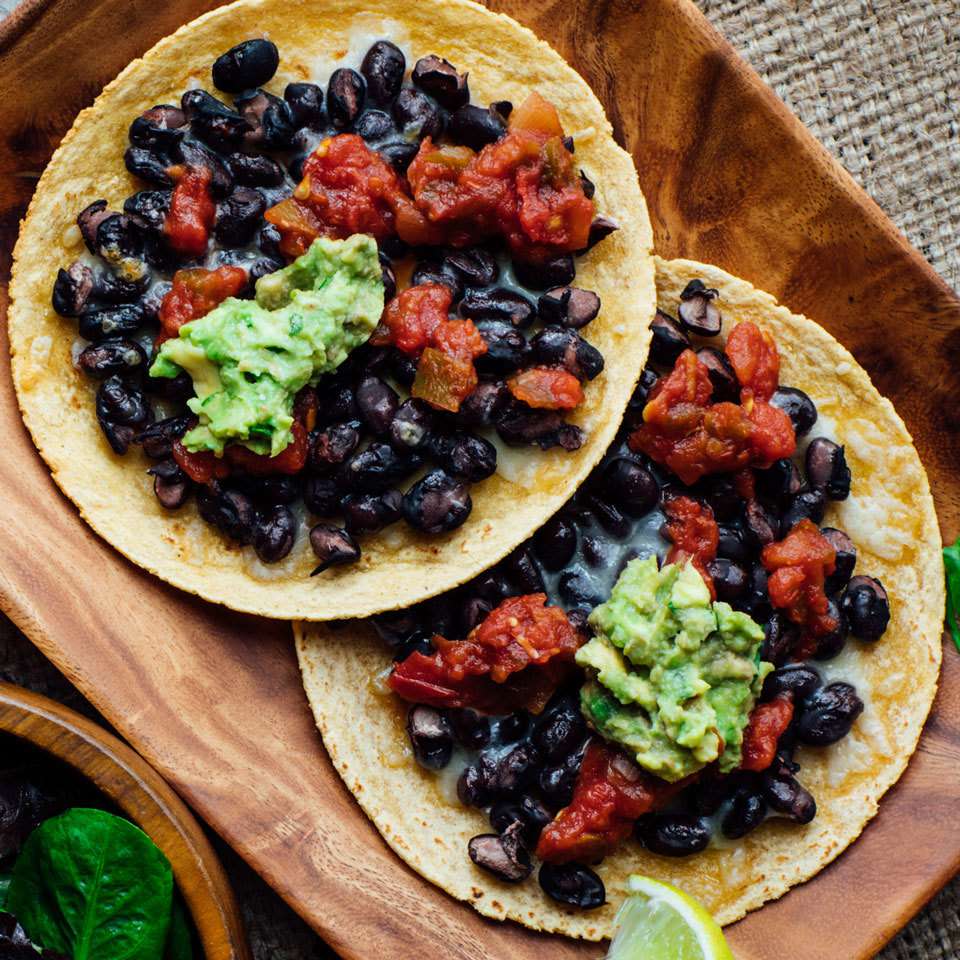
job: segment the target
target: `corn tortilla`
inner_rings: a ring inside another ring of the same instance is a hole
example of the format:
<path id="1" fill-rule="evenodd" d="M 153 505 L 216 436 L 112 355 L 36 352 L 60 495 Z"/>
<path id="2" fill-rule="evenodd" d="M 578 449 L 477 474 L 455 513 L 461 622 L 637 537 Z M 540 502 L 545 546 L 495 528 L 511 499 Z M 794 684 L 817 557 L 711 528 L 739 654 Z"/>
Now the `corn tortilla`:
<path id="1" fill-rule="evenodd" d="M 79 117 L 42 175 L 14 252 L 9 321 L 13 376 L 24 420 L 58 484 L 92 527 L 126 557 L 179 588 L 242 611 L 273 617 L 315 620 L 361 616 L 408 605 L 453 587 L 493 564 L 534 531 L 575 491 L 608 446 L 646 356 L 654 301 L 651 227 L 630 156 L 616 144 L 602 107 L 583 79 L 552 49 L 514 21 L 467 0 L 424 0 L 404 5 L 363 0 L 237 0 L 186 25 L 128 66 Z M 309 578 L 315 563 L 303 522 L 294 551 L 277 565 L 262 565 L 251 548 L 237 548 L 199 517 L 192 502 L 171 515 L 158 504 L 144 471 L 149 463 L 137 450 L 114 456 L 96 423 L 93 407 L 95 385 L 71 364 L 77 325 L 54 314 L 49 300 L 56 272 L 83 252 L 73 219 L 87 204 L 103 196 L 117 210 L 126 196 L 145 186 L 126 172 L 123 160 L 130 120 L 155 103 L 176 102 L 189 86 L 209 86 L 213 59 L 234 44 L 254 36 L 269 36 L 281 50 L 280 70 L 266 88 L 280 95 L 287 81 L 311 79 L 324 84 L 340 58 L 356 67 L 371 41 L 385 36 L 405 50 L 410 68 L 417 57 L 436 52 L 469 73 L 473 102 L 507 99 L 518 102 L 535 89 L 557 105 L 565 130 L 576 138 L 576 161 L 596 184 L 598 211 L 614 217 L 622 227 L 579 261 L 576 284 L 599 292 L 603 309 L 586 333 L 606 359 L 606 370 L 586 388 L 586 400 L 571 419 L 588 432 L 584 446 L 574 454 L 525 448 L 501 457 L 501 472 L 472 488 L 473 511 L 466 525 L 446 536 L 425 538 L 401 523 L 363 541 L 361 561 Z"/>
<path id="2" fill-rule="evenodd" d="M 695 277 L 720 290 L 719 306 L 728 332 L 731 321 L 751 320 L 774 335 L 781 355 L 781 382 L 808 392 L 821 414 L 809 436 L 828 435 L 844 445 L 854 479 L 850 499 L 829 505 L 824 523 L 847 531 L 858 548 L 857 571 L 879 576 L 891 598 L 891 622 L 885 635 L 873 646 L 851 639 L 840 656 L 818 666 L 827 680 L 843 679 L 855 684 L 866 708 L 848 736 L 831 747 L 799 749 L 800 778 L 817 800 L 818 815 L 807 827 L 771 819 L 746 837 L 680 860 L 653 856 L 630 840 L 596 869 L 606 884 L 608 905 L 589 913 L 566 908 L 544 896 L 534 876 L 520 886 L 501 883 L 474 866 L 467 856 L 467 840 L 491 829 L 483 813 L 459 804 L 448 779 L 425 772 L 414 762 L 404 731 L 405 706 L 377 680 L 391 661 L 369 625 L 349 624 L 336 631 L 321 625 L 296 625 L 296 645 L 305 687 L 328 752 L 348 787 L 394 850 L 419 873 L 488 917 L 512 919 L 535 929 L 595 940 L 607 937 L 629 874 L 640 873 L 673 883 L 702 902 L 721 924 L 728 924 L 814 875 L 853 842 L 877 810 L 879 798 L 900 776 L 914 750 L 937 687 L 945 598 L 940 536 L 926 474 L 906 428 L 889 401 L 882 398 L 851 354 L 818 325 L 778 304 L 771 296 L 710 265 L 657 259 L 657 287 L 660 306 L 674 316 L 680 292 Z"/>

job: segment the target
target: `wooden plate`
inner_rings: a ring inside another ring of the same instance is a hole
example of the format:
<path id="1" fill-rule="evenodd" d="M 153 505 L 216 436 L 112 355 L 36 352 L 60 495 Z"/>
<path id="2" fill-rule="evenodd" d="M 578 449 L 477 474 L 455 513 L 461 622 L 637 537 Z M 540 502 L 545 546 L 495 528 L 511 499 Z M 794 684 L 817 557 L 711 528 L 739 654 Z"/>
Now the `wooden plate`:
<path id="1" fill-rule="evenodd" d="M 9 615 L 207 820 L 345 957 L 366 957 L 379 948 L 392 958 L 473 958 L 596 957 L 600 949 L 483 920 L 415 876 L 390 853 L 342 787 L 319 745 L 300 686 L 288 627 L 225 612 L 177 592 L 131 566 L 91 533 L 56 489 L 21 426 L 0 345 L 0 418 L 6 428 L 0 466 L 0 596 Z M 826 326 L 856 354 L 911 427 L 931 478 L 945 540 L 960 533 L 960 382 L 960 301 L 808 132 L 686 0 L 567 0 L 496 0 L 492 5 L 513 14 L 552 43 L 580 70 L 605 102 L 617 133 L 634 152 L 662 254 L 711 261 L 754 282 Z M 960 660 L 952 646 L 946 652 L 940 693 L 918 753 L 860 841 L 818 877 L 730 929 L 739 960 L 795 956 L 810 960 L 869 958 L 960 865 L 960 835 L 954 828 L 960 792 L 956 769 L 960 731 Z M 0 240 L 7 258 L 36 173 L 76 114 L 135 55 L 214 2 L 198 0 L 34 0 L 26 15 L 0 32 Z"/>
<path id="2" fill-rule="evenodd" d="M 197 821 L 176 794 L 144 760 L 117 738 L 81 715 L 45 697 L 6 683 L 0 683 L 0 731 L 29 743 L 70 766 L 101 791 L 148 834 L 169 859 L 179 889 L 191 915 L 207 960 L 249 960 L 250 955 L 237 905 L 219 860 Z"/>

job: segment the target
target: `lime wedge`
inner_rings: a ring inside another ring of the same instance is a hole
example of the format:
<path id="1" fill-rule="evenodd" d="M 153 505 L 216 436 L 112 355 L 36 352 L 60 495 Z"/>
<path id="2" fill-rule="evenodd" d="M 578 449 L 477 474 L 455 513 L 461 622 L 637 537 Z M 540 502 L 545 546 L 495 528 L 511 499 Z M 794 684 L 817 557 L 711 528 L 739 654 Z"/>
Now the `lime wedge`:
<path id="1" fill-rule="evenodd" d="M 719 926 L 701 904 L 680 890 L 668 884 L 648 877 L 633 875 L 628 879 L 628 888 L 631 894 L 621 906 L 615 919 L 615 931 L 606 960 L 734 960 Z"/>

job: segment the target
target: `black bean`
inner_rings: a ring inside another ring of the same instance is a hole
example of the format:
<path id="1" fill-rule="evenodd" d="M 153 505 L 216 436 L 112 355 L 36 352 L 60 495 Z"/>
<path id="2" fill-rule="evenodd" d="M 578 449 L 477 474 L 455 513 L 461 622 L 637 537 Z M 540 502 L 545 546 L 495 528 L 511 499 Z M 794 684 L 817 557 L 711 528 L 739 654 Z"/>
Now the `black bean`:
<path id="1" fill-rule="evenodd" d="M 442 261 L 445 267 L 455 272 L 461 279 L 466 286 L 488 286 L 496 282 L 499 276 L 499 266 L 495 257 L 483 248 L 476 247 L 462 250 L 455 250 L 447 254 Z"/>
<path id="2" fill-rule="evenodd" d="M 465 602 L 463 606 L 460 623 L 460 633 L 466 636 L 487 617 L 494 607 L 490 602 L 481 597 L 473 597 Z"/>
<path id="3" fill-rule="evenodd" d="M 389 426 L 389 438 L 391 443 L 400 448 L 417 449 L 421 448 L 436 425 L 436 416 L 432 408 L 422 400 L 411 398 L 400 404 L 392 421 Z"/>
<path id="4" fill-rule="evenodd" d="M 77 359 L 77 364 L 84 373 L 101 380 L 116 373 L 129 375 L 147 369 L 147 357 L 139 343 L 132 340 L 104 340 L 99 343 L 93 343 L 86 347 Z"/>
<path id="5" fill-rule="evenodd" d="M 469 91 L 467 74 L 459 74 L 449 62 L 437 55 L 429 55 L 417 61 L 411 73 L 411 79 L 414 85 L 432 97 L 443 107 L 449 110 L 455 110 L 469 102 Z"/>
<path id="6" fill-rule="evenodd" d="M 745 594 L 748 584 L 747 573 L 741 565 L 727 559 L 718 558 L 707 563 L 707 570 L 713 581 L 717 596 L 717 599 L 729 603 L 733 603 Z"/>
<path id="7" fill-rule="evenodd" d="M 568 285 L 575 279 L 575 268 L 573 256 L 568 254 L 559 256 L 542 263 L 529 263 L 517 260 L 513 261 L 513 267 L 516 278 L 521 285 L 533 290 L 546 290 Z"/>
<path id="8" fill-rule="evenodd" d="M 602 354 L 575 331 L 558 326 L 547 326 L 534 337 L 530 344 L 535 362 L 544 365 L 561 367 L 581 380 L 592 380 L 604 369 L 604 360 Z"/>
<path id="9" fill-rule="evenodd" d="M 452 757 L 453 743 L 453 729 L 447 717 L 441 711 L 429 706 L 420 704 L 411 707 L 408 713 L 406 727 L 416 761 L 425 768 L 435 770 L 445 768 Z"/>
<path id="10" fill-rule="evenodd" d="M 149 148 L 131 146 L 125 151 L 124 158 L 125 165 L 128 171 L 146 181 L 160 187 L 170 188 L 174 185 L 174 181 L 168 170 L 170 163 L 169 158 Z"/>
<path id="11" fill-rule="evenodd" d="M 622 539 L 629 534 L 631 526 L 630 521 L 618 507 L 596 496 L 589 496 L 587 500 L 590 508 L 602 528 L 615 537 Z"/>
<path id="12" fill-rule="evenodd" d="M 94 254 L 98 254 L 97 241 L 97 233 L 100 225 L 104 220 L 113 215 L 108 209 L 106 200 L 99 199 L 86 206 L 77 216 L 76 221 L 88 250 Z"/>
<path id="13" fill-rule="evenodd" d="M 227 159 L 228 166 L 234 180 L 239 184 L 252 187 L 265 187 L 278 186 L 284 182 L 284 170 L 276 161 L 262 154 L 255 154 L 233 153 Z"/>
<path id="14" fill-rule="evenodd" d="M 584 740 L 588 733 L 586 723 L 580 710 L 578 697 L 564 697 L 541 715 L 535 722 L 532 739 L 548 762 L 557 763 L 569 756 Z"/>
<path id="15" fill-rule="evenodd" d="M 740 385 L 733 368 L 726 356 L 723 352 L 713 348 L 705 347 L 697 351 L 698 360 L 706 366 L 713 390 L 712 398 L 714 402 L 737 402 L 739 398 Z"/>
<path id="16" fill-rule="evenodd" d="M 817 639 L 817 645 L 813 656 L 818 660 L 828 660 L 836 656 L 843 650 L 848 634 L 846 619 L 834 598 L 828 598 L 826 615 L 834 620 L 835 624 L 834 628 L 827 633 L 820 635 Z"/>
<path id="17" fill-rule="evenodd" d="M 796 494 L 783 514 L 781 529 L 784 533 L 788 532 L 803 519 L 808 519 L 817 524 L 822 520 L 825 509 L 825 497 L 822 490 L 805 490 Z"/>
<path id="18" fill-rule="evenodd" d="M 481 754 L 476 762 L 465 767 L 457 781 L 457 793 L 460 800 L 465 806 L 487 806 L 493 799 L 490 783 L 496 771 L 496 763 L 485 754 Z"/>
<path id="19" fill-rule="evenodd" d="M 546 589 L 543 579 L 534 559 L 532 548 L 525 543 L 512 552 L 504 562 L 505 571 L 522 594 L 543 593 Z"/>
<path id="20" fill-rule="evenodd" d="M 518 406 L 514 408 L 508 408 L 496 421 L 497 434 L 509 445 L 516 446 L 535 444 L 544 449 L 548 449 L 559 444 L 567 449 L 578 449 L 580 444 L 566 447 L 559 431 L 566 425 L 560 415 L 554 411 L 542 410 L 529 410 Z"/>
<path id="21" fill-rule="evenodd" d="M 533 538 L 534 549 L 543 566 L 554 573 L 565 568 L 575 554 L 577 543 L 577 535 L 575 525 L 562 516 L 556 516 L 537 531 Z"/>
<path id="22" fill-rule="evenodd" d="M 146 455 L 151 458 L 161 460 L 171 457 L 173 442 L 182 437 L 194 420 L 190 414 L 165 418 L 148 425 L 140 434 L 135 437 L 135 442 L 140 444 Z"/>
<path id="23" fill-rule="evenodd" d="M 154 492 L 157 499 L 164 508 L 170 510 L 177 509 L 185 503 L 189 496 L 191 485 L 189 478 L 182 472 L 176 462 L 171 459 L 155 465 L 147 472 L 154 475 Z"/>
<path id="24" fill-rule="evenodd" d="M 256 518 L 256 513 L 249 498 L 238 491 L 223 488 L 216 484 L 210 484 L 197 490 L 197 503 L 198 511 L 204 520 L 220 529 L 225 535 L 242 545 L 250 543 Z"/>
<path id="25" fill-rule="evenodd" d="M 311 439 L 309 455 L 310 465 L 319 472 L 328 471 L 344 462 L 357 448 L 360 438 L 359 429 L 352 423 L 337 423 L 317 432 Z"/>
<path id="26" fill-rule="evenodd" d="M 576 863 L 555 864 L 544 862 L 538 874 L 538 882 L 546 894 L 555 900 L 582 909 L 594 909 L 604 905 L 606 901 L 605 887 L 599 876 L 587 867 Z"/>
<path id="27" fill-rule="evenodd" d="M 93 288 L 93 273 L 91 269 L 78 261 L 72 264 L 67 270 L 59 269 L 52 293 L 52 304 L 55 311 L 63 317 L 78 317 L 84 310 Z"/>
<path id="28" fill-rule="evenodd" d="M 720 295 L 716 289 L 706 287 L 700 279 L 691 280 L 680 294 L 681 302 L 678 309 L 678 318 L 685 328 L 692 333 L 700 336 L 713 337 L 720 333 L 722 321 L 719 311 L 712 301 Z"/>
<path id="29" fill-rule="evenodd" d="M 378 152 L 385 157 L 398 173 L 405 174 L 407 169 L 419 150 L 419 144 L 411 142 L 393 142 L 379 148 Z"/>
<path id="30" fill-rule="evenodd" d="M 256 504 L 263 508 L 268 508 L 278 504 L 290 505 L 301 497 L 302 492 L 300 483 L 297 477 L 279 475 L 259 476 L 239 474 L 231 476 L 231 482 L 243 492 L 250 496 Z"/>
<path id="31" fill-rule="evenodd" d="M 737 526 L 721 524 L 718 527 L 718 539 L 717 556 L 741 563 L 748 561 L 753 553 L 746 543 L 744 532 Z"/>
<path id="32" fill-rule="evenodd" d="M 381 494 L 362 494 L 350 495 L 343 499 L 342 510 L 346 528 L 353 534 L 363 534 L 377 532 L 400 519 L 402 496 L 398 490 L 389 490 Z"/>
<path id="33" fill-rule="evenodd" d="M 500 414 L 508 408 L 511 402 L 511 395 L 504 381 L 481 382 L 461 404 L 457 416 L 458 420 L 468 426 L 491 426 L 498 418 Z"/>
<path id="34" fill-rule="evenodd" d="M 709 844 L 711 833 L 709 824 L 694 815 L 677 812 L 656 814 L 648 819 L 638 822 L 638 830 L 639 838 L 650 851 L 663 856 L 680 857 L 702 852 Z"/>
<path id="35" fill-rule="evenodd" d="M 354 132 L 366 140 L 371 142 L 380 141 L 389 136 L 397 134 L 396 128 L 390 115 L 380 110 L 367 109 L 359 117 L 354 126 Z"/>
<path id="36" fill-rule="evenodd" d="M 797 734 L 801 742 L 809 745 L 820 746 L 831 744 L 841 739 L 848 733 L 857 717 L 862 713 L 864 705 L 853 686 L 844 682 L 835 682 L 822 687 L 804 702 L 804 708 L 797 725 Z"/>
<path id="37" fill-rule="evenodd" d="M 454 736 L 458 743 L 470 750 L 477 750 L 485 746 L 490 740 L 490 723 L 487 717 L 469 708 L 448 710 L 448 716 Z"/>
<path id="38" fill-rule="evenodd" d="M 448 287 L 453 295 L 453 301 L 457 302 L 463 296 L 463 287 L 459 276 L 453 269 L 442 262 L 432 261 L 427 261 L 418 264 L 411 275 L 410 284 L 413 286 L 425 284 L 438 284 Z"/>
<path id="39" fill-rule="evenodd" d="M 245 41 L 235 46 L 217 58 L 212 67 L 212 78 L 216 88 L 233 93 L 260 86 L 268 82 L 275 75 L 279 62 L 279 53 L 275 44 L 269 40 L 258 38 Z"/>
<path id="40" fill-rule="evenodd" d="M 499 801 L 492 806 L 489 815 L 491 825 L 500 835 L 515 823 L 520 824 L 521 840 L 528 851 L 535 848 L 543 828 L 553 819 L 542 803 L 530 795 L 522 797 L 519 801 L 513 800 Z"/>
<path id="41" fill-rule="evenodd" d="M 263 213 L 266 208 L 266 200 L 260 192 L 248 187 L 237 187 L 229 197 L 218 204 L 214 232 L 218 241 L 226 247 L 240 247 L 249 243 L 260 226 Z"/>
<path id="42" fill-rule="evenodd" d="M 420 466 L 422 461 L 417 454 L 410 452 L 399 453 L 387 443 L 373 442 L 367 448 L 356 453 L 344 464 L 338 474 L 339 481 L 346 491 L 379 492 L 397 484 Z"/>
<path id="43" fill-rule="evenodd" d="M 769 468 L 755 470 L 754 474 L 757 493 L 763 499 L 779 510 L 785 509 L 803 488 L 803 480 L 797 465 L 790 459 L 784 458 L 774 462 Z"/>
<path id="44" fill-rule="evenodd" d="M 776 390 L 771 398 L 770 403 L 787 414 L 793 424 L 797 438 L 803 437 L 811 430 L 817 419 L 817 410 L 809 396 L 800 389 L 780 386 Z"/>
<path id="45" fill-rule="evenodd" d="M 294 125 L 298 128 L 308 127 L 315 129 L 319 129 L 324 119 L 323 94 L 322 90 L 317 84 L 306 82 L 290 82 L 284 90 L 284 99 L 289 104 Z"/>
<path id="46" fill-rule="evenodd" d="M 114 375 L 104 381 L 98 389 L 96 399 L 96 412 L 99 420 L 119 425 L 142 427 L 147 423 L 150 417 L 150 407 L 140 390 L 126 382 L 120 376 Z"/>
<path id="47" fill-rule="evenodd" d="M 584 568 L 579 565 L 563 573 L 559 579 L 558 590 L 561 600 L 567 605 L 593 607 L 604 601 L 602 593 Z"/>
<path id="48" fill-rule="evenodd" d="M 816 803 L 812 795 L 793 777 L 788 774 L 764 778 L 764 797 L 772 810 L 800 824 L 810 823 L 816 815 Z"/>
<path id="49" fill-rule="evenodd" d="M 617 458 L 608 462 L 603 468 L 598 480 L 598 490 L 629 515 L 635 517 L 645 516 L 657 505 L 659 498 L 659 487 L 653 474 L 644 466 L 631 459 Z"/>
<path id="50" fill-rule="evenodd" d="M 310 532 L 310 543 L 315 554 L 321 562 L 311 573 L 312 577 L 332 566 L 355 562 L 361 555 L 360 547 L 348 531 L 329 524 L 321 523 L 313 527 Z"/>
<path id="51" fill-rule="evenodd" d="M 528 711 L 520 709 L 505 716 L 498 725 L 498 737 L 505 744 L 515 743 L 527 735 L 531 725 L 531 716 Z M 521 757 L 527 757 L 526 752 Z"/>
<path id="52" fill-rule="evenodd" d="M 134 219 L 124 214 L 112 214 L 99 223 L 96 234 L 96 252 L 115 268 L 120 268 L 127 279 L 137 279 L 128 275 L 128 271 L 123 269 L 131 261 L 139 260 L 143 252 L 144 244 L 143 231 Z"/>
<path id="53" fill-rule="evenodd" d="M 796 645 L 800 636 L 798 627 L 790 622 L 781 612 L 775 611 L 764 625 L 764 640 L 761 650 L 761 659 L 778 666 L 786 660 Z"/>
<path id="54" fill-rule="evenodd" d="M 522 741 L 513 747 L 497 761 L 495 773 L 491 779 L 491 787 L 496 795 L 502 797 L 515 796 L 536 781 L 539 774 L 541 759 L 538 750 L 528 741 Z"/>
<path id="55" fill-rule="evenodd" d="M 499 879 L 508 882 L 518 882 L 527 878 L 532 871 L 532 863 L 522 841 L 523 826 L 519 823 L 515 823 L 506 829 L 502 836 L 487 834 L 475 836 L 469 841 L 468 852 L 471 859 L 477 866 L 491 873 Z"/>
<path id="56" fill-rule="evenodd" d="M 702 478 L 697 484 L 694 490 L 694 495 L 709 506 L 717 522 L 730 523 L 735 521 L 739 518 L 744 506 L 744 503 L 730 474 L 714 474 Z M 663 487 L 663 495 L 667 496 L 668 487 Z"/>
<path id="57" fill-rule="evenodd" d="M 762 564 L 758 563 L 751 568 L 748 589 L 735 605 L 737 609 L 746 610 L 752 614 L 753 618 L 759 622 L 764 622 L 772 615 L 772 609 L 770 603 L 767 582 L 768 578 L 767 573 Z"/>
<path id="58" fill-rule="evenodd" d="M 791 663 L 778 668 L 767 676 L 764 682 L 761 695 L 762 700 L 767 701 L 786 693 L 791 693 L 796 703 L 804 700 L 811 696 L 822 684 L 822 678 L 818 670 L 810 664 L 804 663 Z"/>
<path id="59" fill-rule="evenodd" d="M 416 529 L 429 534 L 437 534 L 450 531 L 462 525 L 470 514 L 472 507 L 468 484 L 439 469 L 433 469 L 409 489 L 403 498 L 403 515 L 407 522 Z"/>
<path id="60" fill-rule="evenodd" d="M 473 483 L 480 481 L 496 473 L 497 461 L 497 451 L 495 446 L 486 439 L 467 433 L 456 433 L 445 451 L 446 455 L 442 465 L 455 475 Z"/>
<path id="61" fill-rule="evenodd" d="M 350 68 L 339 68 L 331 76 L 327 91 L 327 114 L 335 129 L 342 130 L 351 127 L 363 109 L 365 98 L 365 82 L 360 74 Z"/>
<path id="62" fill-rule="evenodd" d="M 388 611 L 371 618 L 372 625 L 380 638 L 394 653 L 412 640 L 428 636 L 428 630 L 421 617 L 422 609 L 415 607 L 394 611 Z"/>
<path id="63" fill-rule="evenodd" d="M 404 53 L 394 44 L 386 40 L 378 40 L 369 48 L 362 61 L 360 71 L 366 81 L 367 93 L 370 101 L 379 106 L 387 105 L 400 91 L 406 66 Z"/>
<path id="64" fill-rule="evenodd" d="M 484 108 L 471 104 L 466 104 L 453 111 L 447 124 L 447 134 L 454 143 L 466 145 L 474 150 L 480 150 L 485 146 L 498 140 L 506 133 L 507 125 L 499 112 L 491 107 Z"/>
<path id="65" fill-rule="evenodd" d="M 303 496 L 305 504 L 310 512 L 321 517 L 330 517 L 338 513 L 343 494 L 334 477 L 320 476 L 309 476 L 304 483 Z"/>
<path id="66" fill-rule="evenodd" d="M 569 286 L 555 288 L 540 296 L 538 302 L 538 313 L 543 323 L 556 324 L 571 329 L 580 329 L 595 319 L 599 312 L 601 304 L 599 296 L 592 291 Z"/>
<path id="67" fill-rule="evenodd" d="M 150 393 L 176 403 L 182 404 L 194 395 L 194 389 L 191 376 L 182 370 L 175 378 L 155 378 L 148 375 L 145 381 L 145 389 Z"/>
<path id="68" fill-rule="evenodd" d="M 537 311 L 530 300 L 517 292 L 504 288 L 496 288 L 492 290 L 468 290 L 461 299 L 459 308 L 462 315 L 475 321 L 488 320 L 496 320 L 509 323 L 517 327 L 528 327 L 533 321 Z"/>
<path id="69" fill-rule="evenodd" d="M 843 615 L 853 636 L 862 641 L 875 642 L 884 634 L 889 623 L 890 611 L 888 595 L 880 581 L 875 578 L 867 576 L 857 576 L 850 580 L 843 595 L 841 606 Z"/>
<path id="70" fill-rule="evenodd" d="M 388 431 L 399 407 L 399 399 L 397 393 L 381 379 L 371 376 L 363 379 L 355 389 L 356 401 L 362 418 L 370 430 L 377 436 L 384 436 Z"/>
<path id="71" fill-rule="evenodd" d="M 118 304 L 134 302 L 139 299 L 149 285 L 151 277 L 149 273 L 145 272 L 137 279 L 133 281 L 127 280 L 109 271 L 102 271 L 94 276 L 92 297 L 103 302 Z"/>
<path id="72" fill-rule="evenodd" d="M 192 89 L 184 93 L 181 99 L 181 105 L 190 119 L 190 129 L 196 137 L 216 150 L 229 151 L 238 147 L 252 128 L 245 118 L 218 99 L 202 89 Z M 192 145 L 185 141 L 181 146 L 181 152 Z"/>
<path id="73" fill-rule="evenodd" d="M 656 363 L 672 367 L 682 352 L 692 347 L 689 338 L 677 321 L 658 309 L 651 324 L 652 337 L 650 349 L 650 359 Z"/>
<path id="74" fill-rule="evenodd" d="M 475 365 L 478 372 L 485 375 L 510 374 L 527 365 L 531 354 L 531 347 L 525 336 L 510 323 L 499 320 L 482 320 L 477 322 L 477 329 L 487 346 L 487 352 L 476 359 Z"/>
<path id="75" fill-rule="evenodd" d="M 781 527 L 779 522 L 775 515 L 769 511 L 757 500 L 752 500 L 747 502 L 744 512 L 744 529 L 747 541 L 755 551 L 779 539 Z"/>
<path id="76" fill-rule="evenodd" d="M 210 188 L 210 194 L 217 200 L 221 200 L 229 196 L 234 187 L 234 178 L 225 158 L 216 153 L 199 141 L 184 141 L 180 147 L 180 152 L 183 163 L 191 167 L 207 169 L 211 173 Z"/>
<path id="77" fill-rule="evenodd" d="M 128 134 L 131 144 L 142 147 L 167 151 L 176 146 L 183 137 L 184 131 L 180 128 L 184 127 L 187 121 L 186 115 L 179 107 L 167 104 L 151 107 L 132 122 Z"/>
<path id="78" fill-rule="evenodd" d="M 731 806 L 721 822 L 721 830 L 725 837 L 735 839 L 743 837 L 762 823 L 765 818 L 767 809 L 766 802 L 762 794 L 747 788 L 735 793 Z"/>
<path id="79" fill-rule="evenodd" d="M 822 490 L 830 500 L 844 500 L 849 496 L 851 483 L 851 472 L 846 462 L 844 448 L 833 441 L 823 437 L 817 437 L 811 441 L 807 448 L 805 459 L 806 473 L 809 484 L 814 490 Z"/>
<path id="80" fill-rule="evenodd" d="M 619 223 L 611 217 L 599 215 L 591 223 L 588 236 L 587 245 L 581 253 L 591 249 L 608 236 L 620 229 Z"/>
<path id="81" fill-rule="evenodd" d="M 260 560 L 265 563 L 275 563 L 287 556 L 294 545 L 297 522 L 290 508 L 282 504 L 276 504 L 260 514 L 254 526 L 252 542 L 255 551 Z"/>
<path id="82" fill-rule="evenodd" d="M 592 199 L 594 197 L 596 189 L 595 185 L 586 175 L 582 169 L 579 172 L 579 180 L 584 194 L 588 199 Z"/>
<path id="83" fill-rule="evenodd" d="M 821 529 L 821 533 L 828 541 L 835 551 L 835 571 L 826 578 L 825 585 L 826 593 L 831 594 L 839 592 L 851 578 L 856 562 L 857 553 L 855 545 L 846 533 L 835 528 L 826 527 Z"/>
<path id="84" fill-rule="evenodd" d="M 323 392 L 318 408 L 318 414 L 325 423 L 359 420 L 359 411 L 356 404 L 353 388 L 347 383 L 340 381 L 335 381 Z"/>
<path id="85" fill-rule="evenodd" d="M 291 149 L 296 131 L 292 109 L 286 101 L 266 91 L 258 89 L 244 93 L 234 101 L 239 114 L 249 123 L 250 129 L 244 137 L 245 144 L 249 147 L 272 149 Z"/>

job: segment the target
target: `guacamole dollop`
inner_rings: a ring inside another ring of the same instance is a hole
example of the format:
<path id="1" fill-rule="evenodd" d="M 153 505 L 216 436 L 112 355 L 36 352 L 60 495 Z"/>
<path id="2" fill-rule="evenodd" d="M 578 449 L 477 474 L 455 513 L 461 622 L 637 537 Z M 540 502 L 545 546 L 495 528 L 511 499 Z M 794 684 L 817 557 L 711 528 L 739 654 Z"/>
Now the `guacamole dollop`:
<path id="1" fill-rule="evenodd" d="M 595 608 L 588 619 L 597 634 L 576 653 L 576 662 L 587 669 L 592 677 L 581 690 L 581 706 L 586 717 L 602 736 L 623 746 L 640 765 L 662 779 L 675 782 L 716 760 L 724 773 L 740 765 L 744 729 L 763 681 L 773 666 L 759 659 L 764 630 L 747 614 L 733 610 L 726 602 L 712 602 L 707 585 L 694 566 L 669 564 L 658 570 L 656 557 L 632 561 L 621 574 L 608 601 Z"/>
<path id="2" fill-rule="evenodd" d="M 227 299 L 204 316 L 182 326 L 178 337 L 164 342 L 150 370 L 152 376 L 174 378 L 182 369 L 192 377 L 196 396 L 187 403 L 200 422 L 183 436 L 183 444 L 191 451 L 209 450 L 221 456 L 226 444 L 239 442 L 258 454 L 278 455 L 292 440 L 293 402 L 299 390 L 337 368 L 353 349 L 367 340 L 378 323 L 384 304 L 384 290 L 376 243 L 372 237 L 358 234 L 343 240 L 317 238 L 303 255 L 286 267 L 257 280 L 255 300 Z"/>

